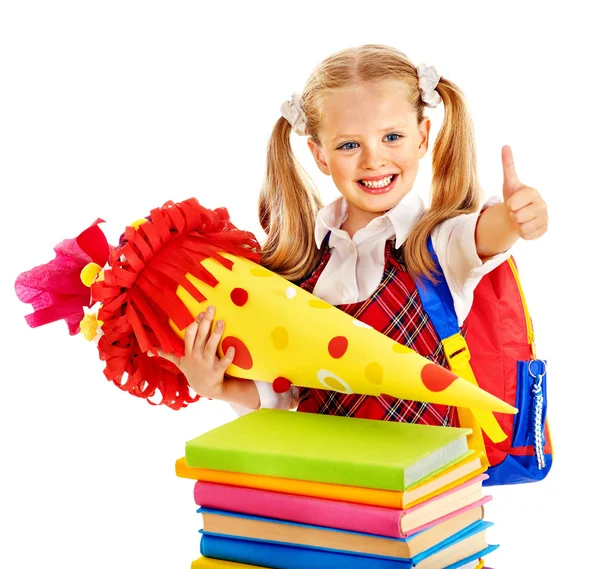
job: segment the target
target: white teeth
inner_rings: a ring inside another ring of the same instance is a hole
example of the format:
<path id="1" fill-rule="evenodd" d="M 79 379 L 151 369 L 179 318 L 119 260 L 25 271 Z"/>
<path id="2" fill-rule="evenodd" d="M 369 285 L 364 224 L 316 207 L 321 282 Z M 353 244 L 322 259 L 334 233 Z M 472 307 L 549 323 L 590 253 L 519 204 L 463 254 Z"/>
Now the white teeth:
<path id="1" fill-rule="evenodd" d="M 362 184 L 369 188 L 382 188 L 390 184 L 393 178 L 393 175 L 384 178 L 377 181 L 369 181 L 361 180 Z"/>

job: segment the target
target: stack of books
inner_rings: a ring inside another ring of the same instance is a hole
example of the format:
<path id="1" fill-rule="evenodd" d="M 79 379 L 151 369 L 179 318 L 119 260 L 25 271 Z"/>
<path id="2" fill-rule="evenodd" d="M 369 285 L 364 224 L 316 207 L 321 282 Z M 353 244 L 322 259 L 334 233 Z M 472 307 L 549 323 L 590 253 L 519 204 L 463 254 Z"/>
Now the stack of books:
<path id="1" fill-rule="evenodd" d="M 200 547 L 201 557 L 192 563 L 193 569 L 214 568 L 266 567 L 278 569 L 328 569 L 336 567 L 364 569 L 474 569 L 483 567 L 482 557 L 498 547 L 487 543 L 485 532 L 492 524 L 484 518 L 483 505 L 492 498 L 483 494 L 482 482 L 487 478 L 481 458 L 467 448 L 468 429 L 431 426 L 266 409 L 258 410 L 208 432 L 186 443 L 185 456 L 176 461 L 176 475 L 195 480 L 194 499 L 204 520 Z"/>

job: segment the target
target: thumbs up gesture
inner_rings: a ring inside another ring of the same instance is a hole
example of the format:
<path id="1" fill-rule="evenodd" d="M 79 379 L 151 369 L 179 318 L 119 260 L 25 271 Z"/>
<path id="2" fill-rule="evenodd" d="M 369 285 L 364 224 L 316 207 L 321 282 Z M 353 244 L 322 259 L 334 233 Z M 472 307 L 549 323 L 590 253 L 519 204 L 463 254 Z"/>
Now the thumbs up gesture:
<path id="1" fill-rule="evenodd" d="M 504 179 L 503 186 L 503 193 L 504 203 L 514 228 L 520 237 L 527 240 L 537 239 L 547 231 L 548 223 L 547 205 L 537 190 L 523 184 L 518 178 L 515 167 L 512 152 L 509 146 L 503 146 L 502 151 L 502 159 Z"/>

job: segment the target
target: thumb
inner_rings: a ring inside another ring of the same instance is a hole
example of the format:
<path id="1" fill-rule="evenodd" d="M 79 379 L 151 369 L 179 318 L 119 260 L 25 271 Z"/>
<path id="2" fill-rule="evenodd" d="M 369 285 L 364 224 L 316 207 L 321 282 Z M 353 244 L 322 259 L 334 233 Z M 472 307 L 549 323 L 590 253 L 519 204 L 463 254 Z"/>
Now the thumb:
<path id="1" fill-rule="evenodd" d="M 157 348 L 156 349 L 157 355 L 162 358 L 167 360 L 179 367 L 180 359 L 173 354 L 165 354 L 161 349 Z M 148 350 L 147 355 L 149 357 L 154 357 L 154 354 Z"/>
<path id="2" fill-rule="evenodd" d="M 235 358 L 235 350 L 231 345 L 222 357 L 217 365 L 221 371 L 225 372 L 227 369 L 233 362 Z"/>
<path id="3" fill-rule="evenodd" d="M 503 175 L 504 179 L 503 184 L 503 196 L 505 202 L 520 189 L 524 186 L 520 181 L 516 172 L 512 151 L 509 145 L 502 146 L 502 155 Z"/>

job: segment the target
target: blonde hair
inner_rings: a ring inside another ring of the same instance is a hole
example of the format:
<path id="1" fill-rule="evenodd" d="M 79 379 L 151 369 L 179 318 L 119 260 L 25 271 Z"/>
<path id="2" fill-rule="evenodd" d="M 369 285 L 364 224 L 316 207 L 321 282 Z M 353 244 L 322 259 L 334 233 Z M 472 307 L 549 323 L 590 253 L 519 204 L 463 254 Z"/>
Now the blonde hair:
<path id="1" fill-rule="evenodd" d="M 262 264 L 290 280 L 299 280 L 314 270 L 321 254 L 315 245 L 314 230 L 317 213 L 322 206 L 318 193 L 308 176 L 294 156 L 290 142 L 291 125 L 281 116 L 274 127 L 268 146 L 266 175 L 259 199 L 259 217 L 267 237 L 262 249 Z M 464 95 L 456 85 L 442 77 L 436 89 L 444 105 L 444 119 L 432 151 L 431 205 L 411 232 L 405 243 L 404 256 L 407 268 L 417 279 L 421 275 L 433 276 L 434 266 L 427 248 L 427 237 L 440 222 L 458 215 L 476 211 L 480 204 L 481 192 L 476 173 L 475 145 L 472 124 Z M 392 79 L 402 82 L 408 100 L 416 113 L 418 124 L 424 119 L 425 106 L 419 92 L 417 69 L 403 53 L 391 47 L 380 45 L 365 45 L 336 52 L 314 69 L 305 86 L 302 97 L 306 115 L 307 133 L 318 143 L 322 101 L 331 91 L 363 83 L 383 81 Z"/>

